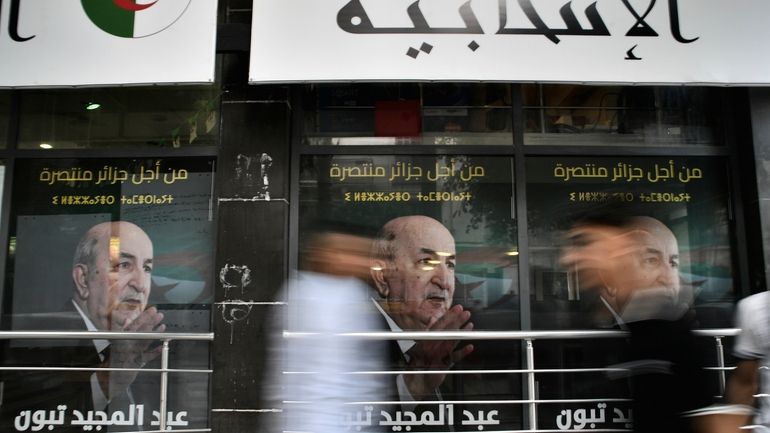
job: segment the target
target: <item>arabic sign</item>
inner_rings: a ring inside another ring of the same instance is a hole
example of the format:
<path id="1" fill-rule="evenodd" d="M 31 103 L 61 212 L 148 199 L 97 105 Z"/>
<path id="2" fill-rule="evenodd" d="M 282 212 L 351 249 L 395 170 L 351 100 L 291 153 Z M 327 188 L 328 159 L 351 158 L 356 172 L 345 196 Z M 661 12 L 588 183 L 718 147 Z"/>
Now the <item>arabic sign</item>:
<path id="1" fill-rule="evenodd" d="M 112 1 L 94 0 L 60 0 L 53 2 L 45 0 L 7 0 L 0 3 L 0 55 L 4 66 L 0 71 L 0 87 L 107 85 L 169 83 L 211 83 L 214 79 L 214 70 L 217 2 L 202 0 Z"/>
<path id="2" fill-rule="evenodd" d="M 513 162 L 510 157 L 453 155 L 430 156 L 380 155 L 317 155 L 303 157 L 300 163 L 300 239 L 315 231 L 320 220 L 351 228 L 365 226 L 372 234 L 398 218 L 428 225 L 419 231 L 426 234 L 408 245 L 421 247 L 418 271 L 433 277 L 418 277 L 432 288 L 441 284 L 443 290 L 431 297 L 433 303 L 446 302 L 454 307 L 442 313 L 442 323 L 449 323 L 458 310 L 468 312 L 474 330 L 520 330 L 518 297 L 516 223 L 513 214 Z M 521 397 L 520 375 L 466 373 L 486 370 L 521 367 L 520 341 L 473 341 L 472 350 L 450 368 L 461 371 L 442 378 L 427 391 L 433 396 L 414 404 L 409 389 L 399 384 L 403 376 L 388 376 L 384 387 L 387 396 L 379 400 L 410 402 L 403 404 L 352 404 L 350 413 L 341 414 L 346 431 L 391 431 L 396 432 L 510 430 L 521 428 L 521 405 L 510 401 Z M 380 311 L 370 299 L 380 299 L 372 286 L 359 313 L 373 315 L 376 323 L 385 326 L 388 317 L 405 330 L 417 323 L 413 305 L 399 307 L 400 297 L 420 299 L 418 283 L 396 290 L 398 278 L 406 278 L 411 266 L 403 265 L 404 275 L 388 274 L 389 284 L 393 284 L 392 293 L 406 292 L 387 298 L 394 307 L 387 306 Z M 413 368 L 397 343 L 388 341 L 384 369 L 403 371 Z M 307 324 L 306 319 L 290 307 L 287 311 L 287 326 Z M 411 263 L 411 249 L 393 246 L 397 257 Z M 441 274 L 442 257 L 453 275 Z M 289 299 L 297 299 L 302 290 L 297 290 Z M 404 238 L 416 239 L 417 235 L 402 234 Z M 452 254 L 439 248 L 452 246 Z M 468 348 L 466 342 L 458 344 L 458 348 Z M 396 314 L 400 308 L 409 313 Z M 426 348 L 426 353 L 436 349 Z"/>
<path id="3" fill-rule="evenodd" d="M 697 309 L 702 307 L 711 313 L 699 318 L 702 327 L 729 324 L 731 312 L 722 317 L 712 311 L 717 309 L 709 303 L 731 301 L 733 294 L 732 263 L 727 185 L 728 171 L 722 160 L 712 158 L 692 157 L 583 158 L 579 157 L 559 157 L 555 158 L 528 158 L 527 163 L 527 200 L 532 246 L 540 248 L 551 248 L 565 244 L 565 233 L 575 221 L 600 212 L 622 212 L 656 218 L 668 226 L 677 237 L 681 258 L 679 272 L 683 287 L 687 289 L 688 302 Z M 536 329 L 554 327 L 565 329 L 586 327 L 585 312 L 576 309 L 561 311 L 556 319 L 533 314 L 533 325 Z M 536 290 L 544 303 L 557 303 L 561 300 L 579 300 L 565 292 L 559 293 L 544 284 Z M 536 259 L 550 271 L 571 271 L 560 267 L 558 254 L 545 250 L 534 253 Z M 579 281 L 570 281 L 568 285 L 580 285 Z M 533 281 L 543 280 L 535 274 Z"/>
<path id="4" fill-rule="evenodd" d="M 423 180 L 423 168 L 408 162 L 397 162 L 389 167 L 364 163 L 361 168 L 357 166 L 341 167 L 337 164 L 333 164 L 329 171 L 329 177 L 342 182 L 347 178 L 388 178 L 389 182 L 400 180 L 407 182 L 413 179 L 417 181 Z M 476 177 L 485 177 L 485 171 L 483 166 L 464 166 L 453 158 L 447 166 L 436 162 L 434 167 L 426 169 L 425 179 L 433 181 L 443 178 L 458 176 L 462 181 L 469 181 Z"/>
<path id="5" fill-rule="evenodd" d="M 760 0 L 745 0 L 738 5 L 728 0 L 421 0 L 254 0 L 251 47 L 250 82 L 338 81 L 467 80 L 626 83 L 770 84 L 770 64 L 766 60 L 764 45 L 757 42 L 770 40 L 770 29 L 761 20 L 770 13 L 770 4 Z M 736 26 L 747 30 L 738 32 Z"/>
<path id="6" fill-rule="evenodd" d="M 537 330 L 616 329 L 630 310 L 612 309 L 610 294 L 616 287 L 604 287 L 604 276 L 593 279 L 585 264 L 565 261 L 570 252 L 582 247 L 591 248 L 593 242 L 604 234 L 600 226 L 618 224 L 630 217 L 640 217 L 657 222 L 671 232 L 676 252 L 664 261 L 671 271 L 665 282 L 677 295 L 678 303 L 688 306 L 700 328 L 730 327 L 735 289 L 731 238 L 728 185 L 730 175 L 725 159 L 709 157 L 559 157 L 528 157 L 525 162 L 528 235 L 530 259 L 531 305 L 531 327 Z M 634 416 L 630 399 L 633 394 L 627 376 L 606 371 L 538 375 L 538 399 L 558 401 L 538 405 L 538 428 L 551 431 L 633 430 Z M 632 351 L 626 339 L 587 339 L 572 341 L 536 341 L 535 368 L 622 368 Z M 659 263 L 658 258 L 638 254 L 638 263 Z M 627 275 L 634 274 L 634 264 L 623 268 Z M 715 379 L 707 385 L 716 387 L 719 382 Z M 605 252 L 608 261 L 614 256 Z"/>
<path id="7" fill-rule="evenodd" d="M 59 405 L 56 410 L 47 411 L 41 410 L 32 411 L 30 410 L 22 411 L 14 419 L 14 429 L 19 432 L 46 430 L 50 431 L 60 427 L 75 426 L 85 431 L 112 431 L 116 428 L 129 427 L 137 427 L 139 431 L 145 424 L 144 412 L 146 407 L 142 404 L 130 404 L 127 417 L 123 411 L 117 410 L 108 415 L 106 411 L 88 411 L 84 413 L 77 409 L 71 410 L 68 417 L 67 405 Z M 186 410 L 176 413 L 168 411 L 166 420 L 167 430 L 174 430 L 172 428 L 187 427 L 189 423 Z M 152 410 L 153 419 L 147 423 L 156 430 L 160 427 L 160 411 Z"/>
<path id="8" fill-rule="evenodd" d="M 467 428 L 474 428 L 482 432 L 486 426 L 500 426 L 500 420 L 496 418 L 499 414 L 499 410 L 491 410 L 487 412 L 483 410 L 473 411 L 466 409 L 462 410 L 462 419 L 456 424 L 454 418 L 454 404 L 438 403 L 436 413 L 432 410 L 424 410 L 418 416 L 416 412 L 411 410 L 397 410 L 392 412 L 384 410 L 379 410 L 379 419 L 372 417 L 374 406 L 365 406 L 363 411 L 358 411 L 354 420 L 351 412 L 343 415 L 343 426 L 350 430 L 363 431 L 369 430 L 374 426 L 381 426 L 390 427 L 393 432 L 408 431 L 418 431 L 422 427 L 442 427 L 452 429 L 455 425 L 467 426 Z"/>
<path id="9" fill-rule="evenodd" d="M 608 410 L 607 403 L 597 403 L 596 408 L 584 409 L 562 409 L 556 419 L 556 424 L 559 430 L 581 430 L 587 427 L 589 429 L 606 428 L 629 429 L 633 426 L 632 409 L 628 409 L 625 413 L 621 408 L 615 407 L 612 408 L 612 416 L 608 418 L 607 415 Z M 605 427 L 605 423 L 610 424 Z"/>
<path id="10" fill-rule="evenodd" d="M 548 168 L 541 163 L 529 162 L 533 169 L 528 176 L 531 182 L 552 184 L 551 188 L 560 191 L 560 196 L 568 203 L 596 203 L 617 200 L 629 203 L 628 205 L 681 202 L 686 203 L 702 201 L 705 194 L 710 194 L 721 188 L 709 190 L 707 186 L 714 186 L 715 177 L 707 177 L 708 170 L 703 168 L 700 162 L 678 159 L 636 159 L 622 160 L 601 158 L 591 160 L 571 159 L 549 163 Z"/>
<path id="11" fill-rule="evenodd" d="M 209 157 L 152 158 L 18 159 L 12 190 L 8 294 L 2 318 L 11 330 L 41 331 L 204 332 L 210 328 L 210 306 L 213 297 L 214 233 L 212 193 L 215 161 Z M 17 340 L 9 342 L 1 360 L 3 365 L 80 367 L 82 371 L 43 371 L 10 373 L 4 377 L 4 404 L 0 406 L 0 431 L 122 431 L 157 430 L 159 415 L 160 375 L 151 372 L 113 373 L 97 382 L 89 368 L 98 367 L 145 369 L 160 369 L 159 350 L 154 341 L 112 340 L 106 346 L 99 340 L 69 340 L 63 341 Z M 175 428 L 200 428 L 208 424 L 208 399 L 188 399 L 189 395 L 208 396 L 208 375 L 197 373 L 170 374 L 168 388 L 167 426 Z M 194 370 L 208 369 L 209 351 L 207 342 L 180 342 L 170 347 L 170 368 Z"/>
<path id="12" fill-rule="evenodd" d="M 58 309 L 71 294 L 68 290 L 75 243 L 89 227 L 103 220 L 127 220 L 139 226 L 150 238 L 154 247 L 153 290 L 149 293 L 154 304 L 183 304 L 205 302 L 211 293 L 210 268 L 213 231 L 211 193 L 213 178 L 213 161 L 209 158 L 114 159 L 53 159 L 20 161 L 19 177 L 15 181 L 12 211 L 15 216 L 16 254 L 21 259 L 26 253 L 40 255 L 35 251 L 44 236 L 49 238 L 45 243 L 61 251 L 62 260 L 49 256 L 50 273 L 44 275 L 34 271 L 35 261 L 16 261 L 14 311 L 16 315 Z M 41 299 L 41 294 L 52 290 L 60 291 L 60 295 L 50 293 Z M 51 224 L 51 230 L 40 228 Z"/>

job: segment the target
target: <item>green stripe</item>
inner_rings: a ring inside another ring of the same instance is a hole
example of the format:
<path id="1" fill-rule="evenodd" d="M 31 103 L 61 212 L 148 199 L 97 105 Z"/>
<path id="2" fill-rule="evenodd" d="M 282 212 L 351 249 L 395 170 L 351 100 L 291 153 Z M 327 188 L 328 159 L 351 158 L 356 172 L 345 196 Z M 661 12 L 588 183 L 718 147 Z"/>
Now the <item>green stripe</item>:
<path id="1" fill-rule="evenodd" d="M 116 36 L 129 38 L 134 36 L 134 30 L 135 12 L 127 11 L 118 7 L 110 0 L 81 0 L 83 8 L 93 23 L 103 30 Z"/>

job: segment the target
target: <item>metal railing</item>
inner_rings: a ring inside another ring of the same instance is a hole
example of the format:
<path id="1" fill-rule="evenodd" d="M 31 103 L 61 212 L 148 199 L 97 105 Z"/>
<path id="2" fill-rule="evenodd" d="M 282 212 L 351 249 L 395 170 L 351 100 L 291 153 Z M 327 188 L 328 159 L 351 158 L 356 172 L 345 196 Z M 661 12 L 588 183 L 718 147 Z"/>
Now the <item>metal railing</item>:
<path id="1" fill-rule="evenodd" d="M 168 379 L 169 373 L 191 373 L 210 374 L 214 371 L 210 369 L 169 369 L 170 352 L 169 347 L 170 341 L 213 341 L 214 333 L 168 333 L 134 332 L 92 331 L 0 331 L 0 340 L 143 340 L 161 341 L 162 346 L 160 356 L 160 369 L 146 368 L 71 367 L 0 366 L 0 371 L 59 371 L 63 372 L 82 371 L 129 371 L 156 372 L 160 373 L 159 430 L 144 430 L 130 433 L 165 433 L 167 429 Z M 210 428 L 204 429 L 195 429 L 173 430 L 180 433 L 202 433 L 211 432 Z"/>
<path id="2" fill-rule="evenodd" d="M 579 403 L 630 402 L 631 399 L 610 398 L 598 399 L 538 399 L 535 375 L 539 373 L 567 373 L 625 371 L 624 369 L 608 367 L 594 368 L 536 369 L 534 341 L 539 340 L 609 339 L 624 338 L 630 335 L 627 331 L 605 330 L 533 331 L 474 331 L 422 331 L 341 333 L 334 336 L 365 340 L 517 340 L 525 342 L 525 369 L 489 370 L 475 370 L 367 371 L 351 372 L 351 374 L 379 374 L 388 375 L 411 374 L 492 374 L 509 373 L 524 374 L 526 382 L 526 395 L 521 400 L 483 400 L 442 401 L 447 403 L 485 404 L 489 403 L 508 404 L 522 404 L 527 406 L 527 430 L 506 430 L 505 433 L 535 433 L 581 431 L 583 430 L 538 430 L 537 415 L 538 404 L 553 403 Z M 718 377 L 720 394 L 725 392 L 726 372 L 734 368 L 725 366 L 723 338 L 737 336 L 741 330 L 736 328 L 693 330 L 696 336 L 714 339 L 716 353 L 715 366 L 705 369 L 718 371 Z M 313 338 L 317 333 L 283 331 L 284 338 Z M 596 432 L 627 432 L 632 430 L 622 429 L 590 429 Z M 376 402 L 356 402 L 356 404 L 398 404 L 398 401 L 378 401 Z"/>

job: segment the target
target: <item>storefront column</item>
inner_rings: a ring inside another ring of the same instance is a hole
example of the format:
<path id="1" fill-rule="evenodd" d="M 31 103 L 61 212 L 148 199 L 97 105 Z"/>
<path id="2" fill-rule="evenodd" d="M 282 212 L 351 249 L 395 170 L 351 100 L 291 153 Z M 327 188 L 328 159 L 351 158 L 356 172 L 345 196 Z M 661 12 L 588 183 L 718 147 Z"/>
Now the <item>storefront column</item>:
<path id="1" fill-rule="evenodd" d="M 751 88 L 750 93 L 750 99 L 752 134 L 756 166 L 757 187 L 761 227 L 762 242 L 764 255 L 765 277 L 765 287 L 770 287 L 770 248 L 770 88 Z M 751 227 L 747 232 L 751 237 Z"/>
<path id="2" fill-rule="evenodd" d="M 212 347 L 212 428 L 214 432 L 255 431 L 255 425 L 264 425 L 266 417 L 273 416 L 261 402 L 262 381 L 265 369 L 264 353 L 268 346 L 265 333 L 265 319 L 276 306 L 274 297 L 286 279 L 288 243 L 289 109 L 285 88 L 262 88 L 256 90 L 248 89 L 235 96 L 232 91 L 224 96 L 222 108 L 222 148 L 217 168 L 218 200 L 218 240 L 215 282 L 215 304 L 212 312 L 215 337 Z"/>

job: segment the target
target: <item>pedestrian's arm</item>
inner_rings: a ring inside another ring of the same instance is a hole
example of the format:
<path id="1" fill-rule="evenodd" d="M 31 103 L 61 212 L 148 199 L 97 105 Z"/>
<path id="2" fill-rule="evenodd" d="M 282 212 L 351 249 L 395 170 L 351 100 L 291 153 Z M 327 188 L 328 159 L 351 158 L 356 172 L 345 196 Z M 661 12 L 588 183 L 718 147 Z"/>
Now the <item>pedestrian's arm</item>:
<path id="1" fill-rule="evenodd" d="M 754 396 L 758 389 L 758 376 L 759 360 L 740 360 L 737 365 L 735 370 L 733 371 L 727 384 L 726 395 L 726 399 L 729 404 L 737 404 L 749 406 L 753 406 L 754 400 Z"/>

